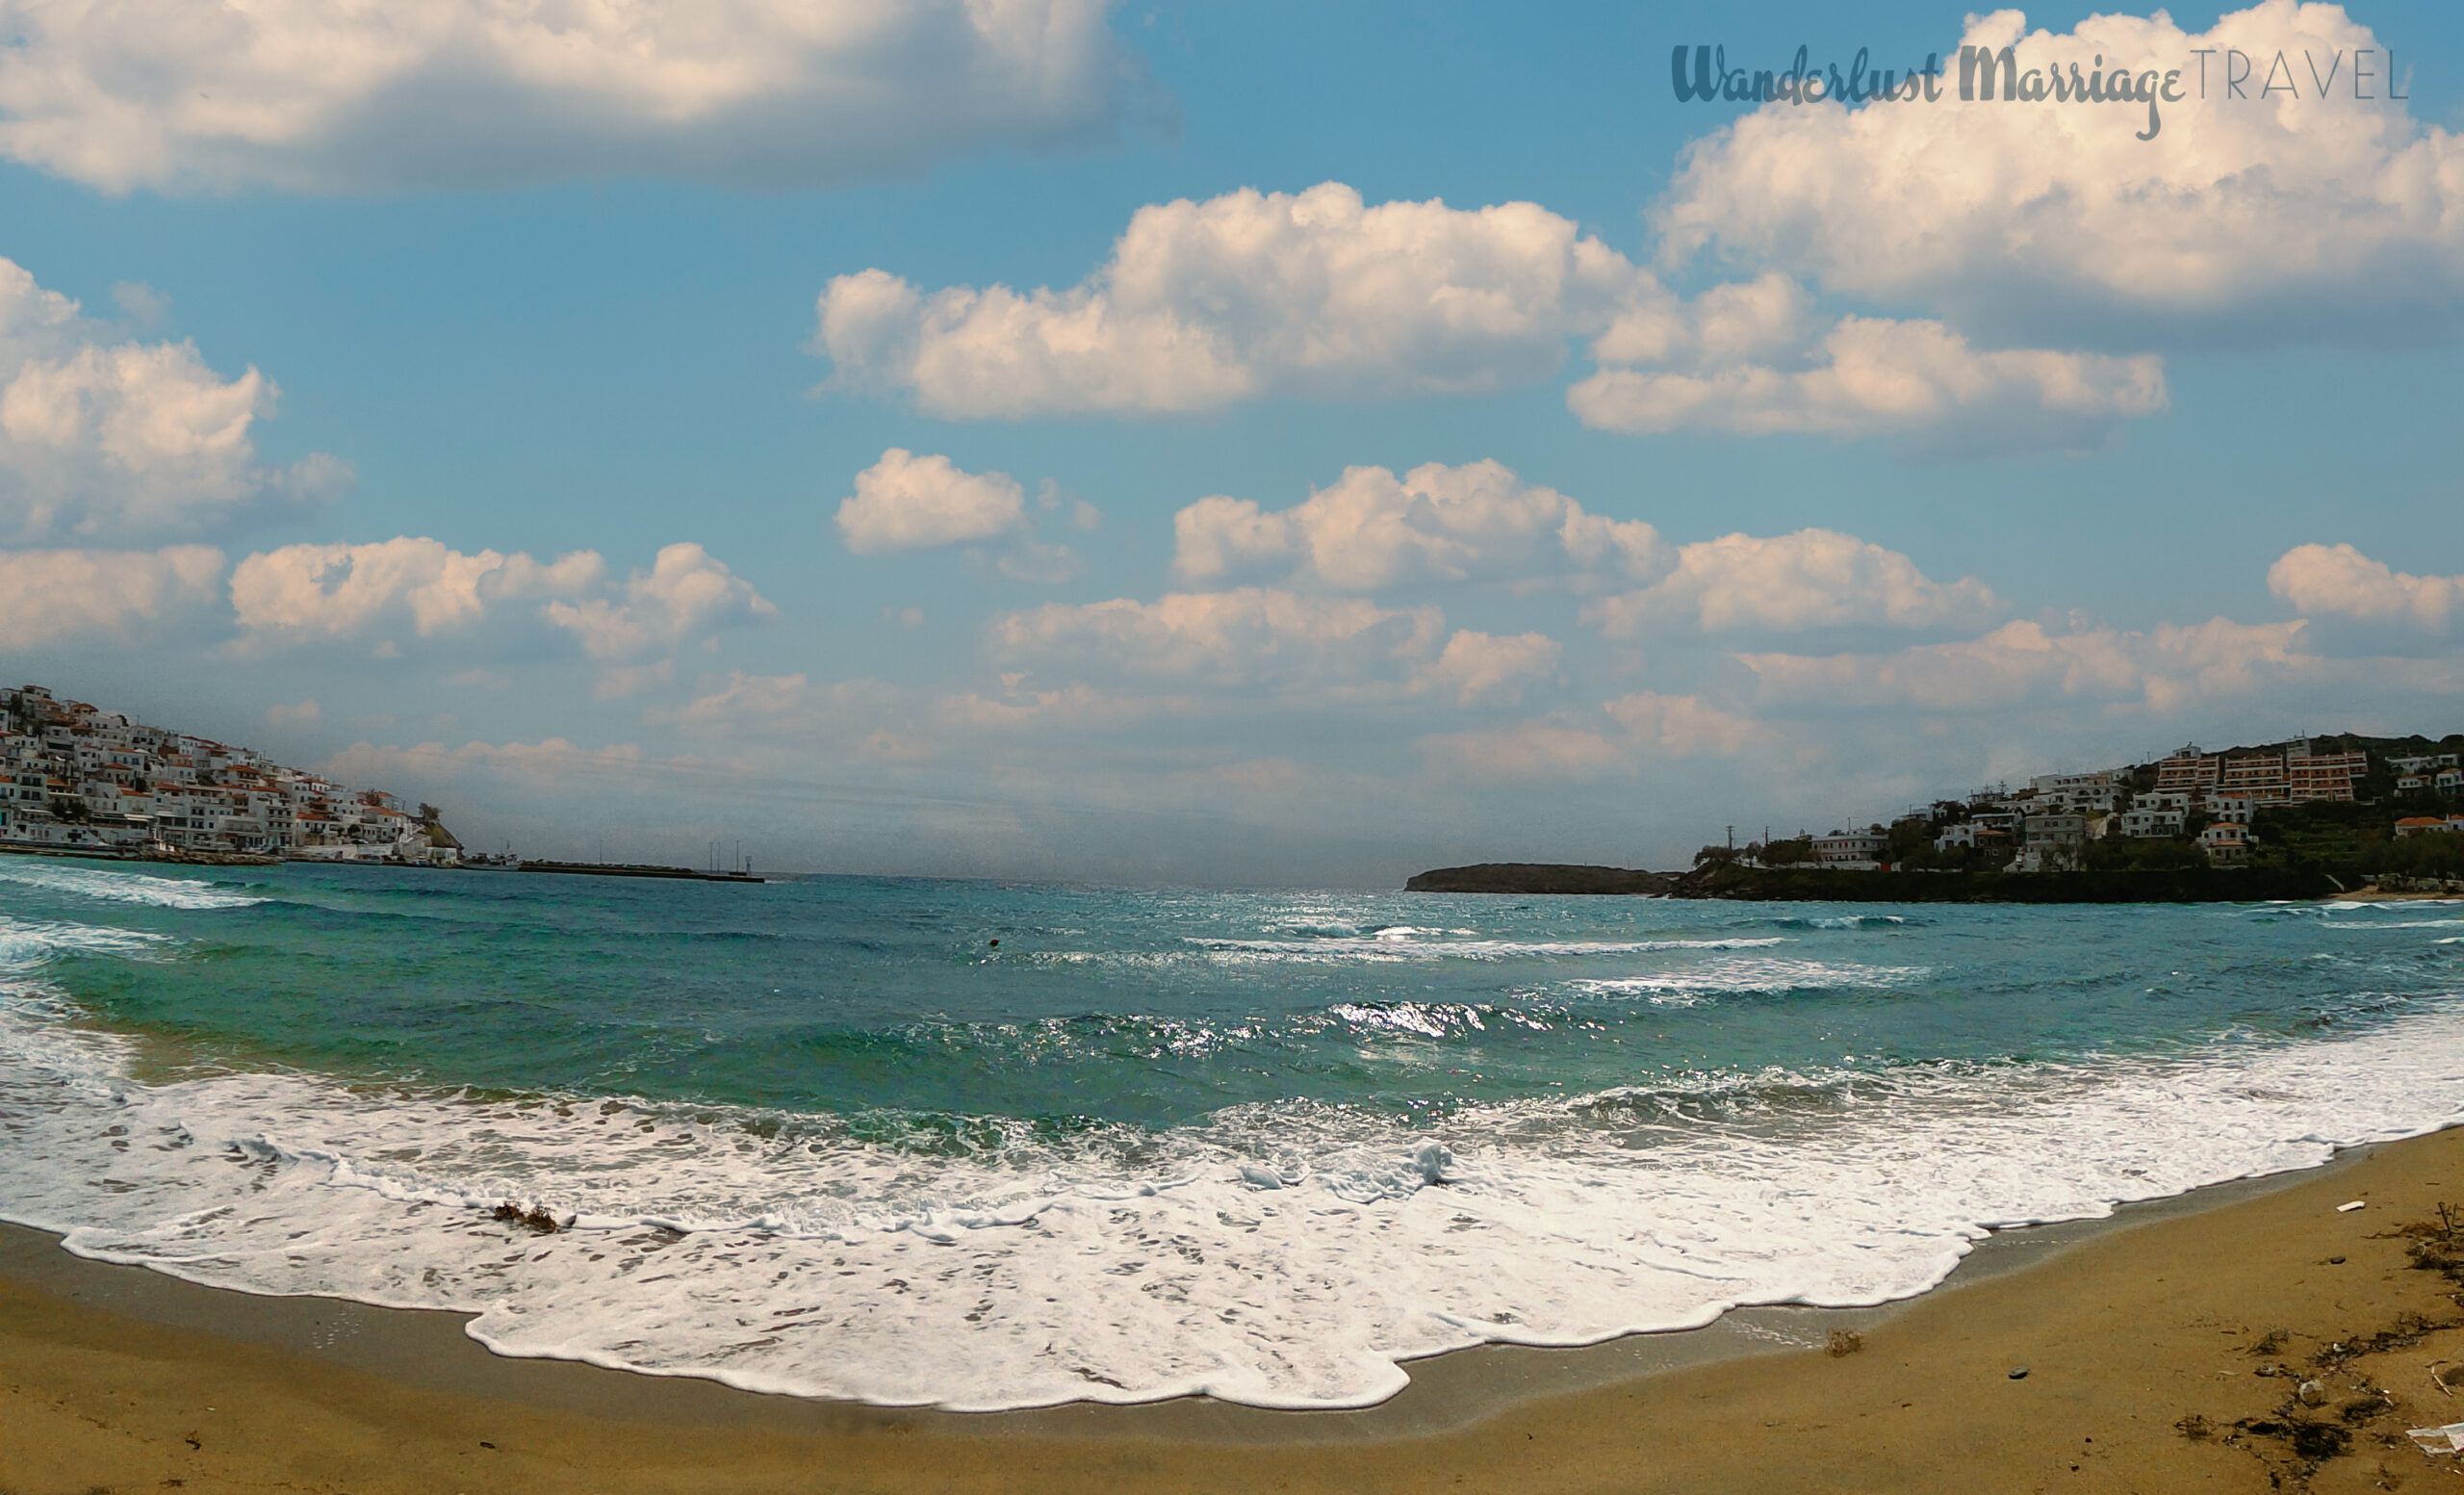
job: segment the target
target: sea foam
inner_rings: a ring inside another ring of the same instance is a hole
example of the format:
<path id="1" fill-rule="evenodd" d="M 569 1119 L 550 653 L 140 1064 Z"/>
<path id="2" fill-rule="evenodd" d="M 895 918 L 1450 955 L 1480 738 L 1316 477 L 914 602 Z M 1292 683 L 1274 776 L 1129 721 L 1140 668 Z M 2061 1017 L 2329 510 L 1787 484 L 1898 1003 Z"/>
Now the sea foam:
<path id="1" fill-rule="evenodd" d="M 187 910 L 209 910 L 246 907 L 267 901 L 261 897 L 235 891 L 209 882 L 93 868 L 51 865 L 13 859 L 0 865 L 0 881 L 99 900 Z"/>
<path id="2" fill-rule="evenodd" d="M 133 1078 L 134 1041 L 93 1028 L 52 978 L 64 958 L 179 959 L 168 937 L 64 919 L 0 919 L 0 1214 L 64 1233 L 69 1250 L 224 1287 L 460 1310 L 490 1347 L 780 1392 L 973 1409 L 1206 1394 L 1266 1406 L 1355 1407 L 1393 1394 L 1413 1357 L 1487 1341 L 1558 1346 L 1706 1323 L 1735 1304 L 1869 1304 L 1923 1292 L 1992 1226 L 2104 1215 L 2117 1203 L 2322 1162 L 2336 1147 L 2413 1134 L 2464 1119 L 2464 1007 L 2448 941 L 2298 952 L 2348 971 L 2339 1021 L 2049 1058 L 1648 1070 L 1636 1082 L 1566 1095 L 1392 1108 L 1295 1098 L 1229 1105 L 1181 1126 L 1019 1117 L 806 1112 L 576 1093 L 519 1096 L 280 1072 L 225 1072 L 158 1084 Z M 1306 938 L 1185 942 L 1176 958 L 1410 960 L 1604 957 L 1514 993 L 1432 993 L 1435 967 L 1280 1018 L 1129 1015 L 1146 1045 L 1174 1054 L 1242 1044 L 1252 1023 L 1340 1034 L 1330 1064 L 1385 1042 L 1432 1066 L 1472 1055 L 1453 1040 L 1588 1022 L 1629 999 L 1670 1007 L 1670 1026 L 1709 1021 L 1728 998 L 1756 1025 L 1806 1004 L 1754 998 L 1836 992 L 1878 1013 L 1948 980 L 1928 967 L 1850 958 L 1920 948 L 1868 915 L 1841 915 L 1841 927 L 1736 939 L 1491 938 L 1447 926 L 1312 916 Z M 1043 1020 L 943 1028 L 1004 1044 L 1002 1063 L 1040 1063 Z M 2180 945 L 2127 980 L 2157 997 Z M 506 1202 L 570 1225 L 544 1234 L 496 1213 Z"/>
<path id="3" fill-rule="evenodd" d="M 0 1009 L 0 1194 L 13 1219 L 64 1232 L 71 1250 L 221 1286 L 474 1312 L 470 1333 L 500 1352 L 714 1379 L 750 1389 L 973 1409 L 1206 1394 L 1270 1407 L 1357 1407 L 1393 1394 L 1412 1357 L 1486 1341 L 1556 1346 L 1697 1325 L 1742 1303 L 1872 1304 L 1934 1285 L 1990 1226 L 2107 1214 L 2115 1202 L 2321 1162 L 2336 1146 L 2413 1134 L 2464 1117 L 2464 1013 L 2438 1003 L 2360 1035 L 2301 1043 L 2237 1043 L 2173 1056 L 1720 1074 L 1682 1084 L 1452 1110 L 1432 1129 L 1308 1101 L 1245 1105 L 1163 1132 L 1101 1125 L 1064 1137 L 1007 1122 L 991 1147 L 929 1154 L 860 1139 L 848 1119 L 603 1096 L 506 1098 L 345 1085 L 303 1074 L 230 1074 L 153 1086 L 128 1080 L 122 1042 L 75 1028 L 21 966 Z M 490 1214 L 507 1200 L 574 1224 L 543 1235 Z M 87 932 L 18 927 L 13 938 L 74 948 Z"/>

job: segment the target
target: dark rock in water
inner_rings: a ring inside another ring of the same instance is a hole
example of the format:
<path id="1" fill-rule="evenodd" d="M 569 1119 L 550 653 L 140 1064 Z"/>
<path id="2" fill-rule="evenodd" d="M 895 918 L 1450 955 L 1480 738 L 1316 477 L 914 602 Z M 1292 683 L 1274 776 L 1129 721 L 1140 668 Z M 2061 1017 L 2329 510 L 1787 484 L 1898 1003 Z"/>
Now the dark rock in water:
<path id="1" fill-rule="evenodd" d="M 1485 863 L 1425 871 L 1408 879 L 1406 891 L 1475 893 L 1656 895 L 1668 893 L 1675 880 L 1669 875 L 1641 870 L 1591 865 L 1520 863 Z"/>

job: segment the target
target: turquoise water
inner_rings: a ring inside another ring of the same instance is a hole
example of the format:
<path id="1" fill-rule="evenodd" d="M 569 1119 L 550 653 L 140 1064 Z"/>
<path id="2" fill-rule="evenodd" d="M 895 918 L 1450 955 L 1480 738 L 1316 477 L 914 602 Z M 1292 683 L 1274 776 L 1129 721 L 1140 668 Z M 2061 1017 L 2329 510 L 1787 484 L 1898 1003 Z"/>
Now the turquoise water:
<path id="1" fill-rule="evenodd" d="M 0 1119 L 17 1144 L 0 1170 L 0 1214 L 71 1231 L 71 1248 L 237 1286 L 478 1309 L 490 1344 L 812 1393 L 974 1406 L 1207 1391 L 1270 1405 L 1359 1405 L 1400 1385 L 1400 1358 L 1488 1338 L 1560 1343 L 1703 1321 L 1737 1302 L 1876 1302 L 1929 1286 L 1987 1225 L 2076 1215 L 2464 1119 L 2464 906 L 1861 907 L 1400 894 L 1150 891 L 837 877 L 751 886 L 312 866 L 211 871 L 12 859 L 0 863 L 0 981 L 13 995 Z M 523 1233 L 482 1213 L 509 1198 L 575 1220 L 517 1270 L 483 1257 Z M 147 1071 L 129 1035 L 163 1036 L 198 1068 Z"/>
<path id="2" fill-rule="evenodd" d="M 2364 1021 L 2464 977 L 2459 946 L 2396 936 L 2417 905 L 2359 912 L 2188 906 L 1840 908 L 1617 899 L 1145 892 L 841 878 L 740 887 L 530 875 L 286 868 L 212 881 L 241 908 L 113 907 L 109 923 L 179 941 L 173 961 L 74 956 L 54 978 L 99 1013 L 222 1054 L 352 1074 L 534 1091 L 604 1092 L 807 1111 L 902 1110 L 1176 1125 L 1235 1103 L 1301 1097 L 1408 1114 L 1557 1090 L 1680 1082 L 1707 1071 L 2034 1059 L 2202 1044 L 2235 1028 L 2286 1037 Z M 40 881 L 0 883 L 19 917 L 92 920 L 99 910 L 72 873 L 46 867 Z"/>

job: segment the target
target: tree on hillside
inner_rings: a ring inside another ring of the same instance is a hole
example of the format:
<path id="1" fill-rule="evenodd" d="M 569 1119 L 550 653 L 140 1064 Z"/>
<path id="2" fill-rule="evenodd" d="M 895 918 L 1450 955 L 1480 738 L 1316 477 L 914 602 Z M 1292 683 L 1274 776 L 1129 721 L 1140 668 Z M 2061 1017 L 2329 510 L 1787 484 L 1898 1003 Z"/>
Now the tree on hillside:
<path id="1" fill-rule="evenodd" d="M 1791 838 L 1747 848 L 1761 865 L 1777 867 L 1805 864 L 1813 861 L 1811 837 Z"/>

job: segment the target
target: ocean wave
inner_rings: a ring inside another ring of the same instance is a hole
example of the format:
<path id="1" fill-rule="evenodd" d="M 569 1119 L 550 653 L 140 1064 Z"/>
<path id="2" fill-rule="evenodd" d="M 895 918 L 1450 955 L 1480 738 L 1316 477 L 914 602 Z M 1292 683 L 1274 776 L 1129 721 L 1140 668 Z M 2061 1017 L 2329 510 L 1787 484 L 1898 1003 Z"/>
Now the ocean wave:
<path id="1" fill-rule="evenodd" d="M 1732 921 L 1731 927 L 1835 930 L 1886 929 L 1928 926 L 1936 922 L 1930 917 L 1911 915 L 1844 914 L 1840 915 L 1757 915 Z"/>
<path id="2" fill-rule="evenodd" d="M 2385 930 L 2404 930 L 2455 927 L 2464 924 L 2464 918 L 2420 920 L 2381 920 L 2344 922 L 2329 926 L 2343 932 L 2364 932 Z"/>
<path id="3" fill-rule="evenodd" d="M 1931 933 L 1840 912 L 1845 933 L 1774 925 L 1758 911 L 1609 902 L 1524 911 L 1334 895 L 1131 895 L 1102 907 L 972 890 L 864 900 L 866 884 L 831 882 L 784 928 L 805 944 L 740 941 L 706 963 L 640 943 L 660 922 L 475 878 L 486 940 L 436 941 L 436 924 L 361 919 L 358 893 L 318 884 L 342 909 L 176 920 L 229 932 L 193 943 L 64 920 L 0 924 L 0 1213 L 64 1232 L 72 1250 L 229 1287 L 462 1310 L 492 1347 L 801 1394 L 978 1408 L 1206 1393 L 1265 1405 L 1356 1406 L 1392 1393 L 1412 1356 L 1487 1340 L 1561 1344 L 1701 1323 L 1740 1302 L 1874 1302 L 1924 1290 L 1992 1225 L 2104 1213 L 2116 1202 L 2321 1161 L 2333 1148 L 2464 1120 L 2464 1000 L 2440 929 L 2376 941 L 2224 922 L 2238 911 L 1934 911 Z M 107 1015 L 233 1036 L 219 1053 L 278 1033 L 286 1061 L 397 1065 L 530 1090 L 470 1090 L 290 1070 L 135 1079 L 136 1041 L 85 1026 L 69 984 Z M 96 903 L 76 917 L 170 924 L 158 914 Z"/>
<path id="4" fill-rule="evenodd" d="M 1366 938 L 1324 937 L 1307 940 L 1273 940 L 1189 937 L 1186 944 L 1228 958 L 1296 959 L 1317 961 L 1346 958 L 1395 960 L 1434 959 L 1488 960 L 1637 954 L 1690 950 L 1720 950 L 1760 947 L 1786 942 L 1783 937 L 1752 938 L 1538 941 L 1470 938 L 1427 938 L 1433 932 L 1405 927 Z"/>
<path id="5" fill-rule="evenodd" d="M 241 1074 L 101 1092 L 62 1082 L 28 1045 L 75 1033 L 37 1015 L 0 1008 L 0 1097 L 13 1144 L 0 1157 L 0 1199 L 13 1218 L 66 1232 L 70 1250 L 226 1286 L 475 1312 L 471 1332 L 496 1350 L 713 1379 L 757 1390 L 978 1408 L 1207 1394 L 1266 1406 L 1361 1406 L 1393 1393 L 1407 1358 L 1487 1340 L 1556 1345 L 1699 1324 L 1742 1303 L 1868 1304 L 1924 1291 L 1989 1227 L 2105 1214 L 2118 1202 L 2323 1161 L 2336 1146 L 2415 1133 L 2464 1118 L 2464 1018 L 2450 1004 L 2354 1035 L 2296 1044 L 2232 1043 L 2179 1056 L 1708 1072 L 1572 1097 L 1457 1108 L 1434 1128 L 1317 1101 L 1254 1102 L 1164 1132 L 1107 1122 L 1067 1129 L 984 1117 L 976 1148 L 933 1159 L 867 1139 L 866 1120 L 604 1096 L 489 1096 L 346 1086 L 302 1074 Z M 566 1226 L 545 1234 L 495 1214 L 508 1200 Z"/>
<path id="6" fill-rule="evenodd" d="M 102 900 L 184 910 L 212 910 L 246 907 L 265 902 L 265 898 L 233 890 L 229 887 L 212 882 L 108 870 L 32 863 L 13 859 L 0 866 L 0 881 Z"/>
<path id="7" fill-rule="evenodd" d="M 174 943 L 167 935 L 63 921 L 30 920 L 0 915 L 0 975 L 25 974 L 63 955 L 92 954 L 139 958 L 160 954 Z"/>
<path id="8" fill-rule="evenodd" d="M 1868 966 L 1810 960 L 1732 957 L 1680 970 L 1637 976 L 1578 979 L 1566 983 L 1567 988 L 1594 996 L 1640 996 L 1661 1005 L 1691 1006 L 1725 995 L 1789 995 L 1840 991 L 1870 991 L 1901 988 L 1932 975 L 1931 967 Z"/>

